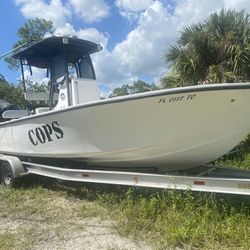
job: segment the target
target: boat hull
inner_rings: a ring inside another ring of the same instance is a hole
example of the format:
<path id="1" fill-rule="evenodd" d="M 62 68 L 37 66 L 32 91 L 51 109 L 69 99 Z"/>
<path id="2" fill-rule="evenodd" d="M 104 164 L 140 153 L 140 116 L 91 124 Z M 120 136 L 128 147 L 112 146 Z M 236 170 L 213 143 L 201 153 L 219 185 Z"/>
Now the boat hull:
<path id="1" fill-rule="evenodd" d="M 58 111 L 54 111 L 15 120 L 0 124 L 0 152 L 15 155 L 52 158 L 62 158 L 82 160 L 90 165 L 117 167 L 155 167 L 167 170 L 177 170 L 194 167 L 212 161 L 226 153 L 244 139 L 250 131 L 250 84 L 226 84 L 220 85 L 192 87 L 146 93 L 125 97 L 116 98 L 83 104 Z"/>

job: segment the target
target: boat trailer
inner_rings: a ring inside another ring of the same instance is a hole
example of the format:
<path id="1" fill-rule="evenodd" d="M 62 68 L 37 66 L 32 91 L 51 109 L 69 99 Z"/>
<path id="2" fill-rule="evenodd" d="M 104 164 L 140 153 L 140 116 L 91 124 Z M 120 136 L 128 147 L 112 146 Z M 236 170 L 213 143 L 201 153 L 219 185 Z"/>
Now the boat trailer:
<path id="1" fill-rule="evenodd" d="M 14 156 L 0 154 L 0 180 L 7 186 L 13 187 L 24 176 L 32 174 L 68 181 L 96 183 L 133 186 L 138 187 L 144 187 L 165 189 L 186 190 L 206 192 L 221 193 L 244 195 L 250 195 L 250 171 L 237 169 L 217 167 L 213 165 L 206 165 L 184 171 L 160 173 L 149 173 L 121 171 L 100 170 L 92 169 L 74 169 L 58 167 L 25 161 L 21 161 L 18 157 Z"/>

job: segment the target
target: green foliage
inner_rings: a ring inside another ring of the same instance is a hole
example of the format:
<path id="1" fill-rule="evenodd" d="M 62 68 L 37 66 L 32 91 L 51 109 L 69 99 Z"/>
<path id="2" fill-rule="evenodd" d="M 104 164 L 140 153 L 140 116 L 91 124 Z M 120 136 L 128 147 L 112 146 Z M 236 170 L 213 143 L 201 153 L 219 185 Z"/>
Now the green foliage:
<path id="1" fill-rule="evenodd" d="M 2 232 L 0 232 L 0 250 L 13 249 L 15 245 L 14 242 L 14 240 L 13 233 L 6 231 Z"/>
<path id="2" fill-rule="evenodd" d="M 47 21 L 44 19 L 36 18 L 34 19 L 29 19 L 19 28 L 17 32 L 17 37 L 18 35 L 19 39 L 13 46 L 13 49 L 16 48 L 21 45 L 32 42 L 33 41 L 38 41 L 42 39 L 46 34 L 50 34 L 52 35 L 54 31 L 53 23 L 51 21 Z M 8 67 L 11 69 L 17 70 L 19 66 L 18 67 L 18 63 L 14 58 L 10 57 L 6 57 L 5 60 L 8 64 Z"/>
<path id="3" fill-rule="evenodd" d="M 34 82 L 29 80 L 27 81 L 26 82 L 26 88 L 28 92 L 45 92 L 49 91 L 49 83 L 43 82 L 42 83 Z M 21 88 L 21 85 L 20 86 Z"/>
<path id="4" fill-rule="evenodd" d="M 127 84 L 123 84 L 122 86 L 114 89 L 113 92 L 109 97 L 113 97 L 120 96 L 128 95 L 129 93 L 129 85 Z"/>
<path id="5" fill-rule="evenodd" d="M 29 80 L 25 82 L 26 86 L 26 92 L 31 92 L 40 93 L 49 92 L 49 84 L 45 82 L 40 83 L 36 82 L 34 82 Z M 29 110 L 35 110 L 36 108 L 43 107 L 48 107 L 48 103 L 45 101 L 29 101 L 31 100 L 27 101 L 27 105 Z M 20 86 L 21 88 L 21 85 Z"/>
<path id="6" fill-rule="evenodd" d="M 250 244 L 249 233 L 250 218 L 249 209 L 246 205 L 242 204 L 237 201 L 233 204 L 225 199 L 219 199 L 212 195 L 194 195 L 190 192 L 180 192 L 174 191 L 154 193 L 139 193 L 129 189 L 124 195 L 105 194 L 104 199 L 100 199 L 100 202 L 108 207 L 109 211 L 113 211 L 114 216 L 120 224 L 120 232 L 127 236 L 137 239 L 143 239 L 155 245 L 157 249 L 170 249 L 174 248 L 189 249 L 214 249 L 245 248 Z"/>
<path id="7" fill-rule="evenodd" d="M 248 135 L 244 140 L 229 152 L 215 161 L 215 165 L 232 167 L 234 168 L 249 169 L 250 167 L 250 135 Z"/>
<path id="8" fill-rule="evenodd" d="M 145 92 L 159 89 L 154 85 L 156 84 L 149 84 L 143 81 L 139 80 L 133 83 L 133 85 L 124 84 L 120 87 L 114 89 L 112 94 L 108 97 L 111 97 L 122 96 L 132 94 Z"/>
<path id="9" fill-rule="evenodd" d="M 67 188 L 50 181 L 48 184 L 48 179 L 29 176 L 30 181 L 34 186 L 16 189 L 10 189 L 0 184 L 0 250 L 16 249 L 20 250 L 31 249 L 37 249 L 39 245 L 43 249 L 47 249 L 46 244 L 50 246 L 57 242 L 64 242 L 71 238 L 75 238 L 78 233 L 81 239 L 81 232 L 86 232 L 86 225 L 91 224 L 94 216 L 100 216 L 107 211 L 96 203 L 88 202 L 87 200 L 79 199 L 79 192 L 74 192 L 74 188 Z M 41 183 L 35 185 L 34 181 Z M 81 194 L 86 194 L 83 189 Z M 64 249 L 62 246 L 58 248 Z"/>
<path id="10" fill-rule="evenodd" d="M 173 76 L 169 75 L 171 76 L 164 76 L 164 77 L 160 79 L 162 88 L 173 88 L 186 86 L 186 83 L 182 81 L 181 77 L 177 76 Z"/>
<path id="11" fill-rule="evenodd" d="M 24 98 L 22 86 L 22 84 L 19 84 L 18 86 L 8 83 L 4 77 L 5 76 L 0 75 L 0 99 L 2 99 L 12 104 L 16 104 L 18 106 L 22 108 L 25 108 L 27 103 Z M 48 91 L 48 84 L 44 83 L 42 84 L 30 82 L 28 82 L 26 86 L 26 90 L 29 92 L 44 92 Z M 47 106 L 48 105 L 43 102 L 38 103 L 34 101 L 30 101 L 29 104 L 30 109 L 34 109 L 34 108 L 43 106 Z"/>
<path id="12" fill-rule="evenodd" d="M 250 77 L 250 16 L 245 11 L 221 10 L 220 12 L 212 14 L 206 19 L 203 22 L 189 26 L 182 27 L 181 32 L 181 36 L 176 45 L 172 45 L 165 56 L 167 62 L 172 65 L 177 75 L 181 78 L 181 82 L 185 82 L 189 84 L 224 82 L 241 82 L 248 81 Z"/>
<path id="13" fill-rule="evenodd" d="M 17 34 L 20 39 L 15 45 L 18 46 L 24 43 L 32 41 L 38 41 L 43 38 L 46 34 L 51 34 L 54 32 L 53 23 L 50 21 L 45 20 L 45 19 L 36 18 L 34 19 L 28 19 L 24 25 L 18 29 Z"/>
<path id="14" fill-rule="evenodd" d="M 2 99 L 10 103 L 18 105 L 20 107 L 24 107 L 25 105 L 25 100 L 22 91 L 21 87 L 18 87 L 7 82 L 3 76 L 1 74 L 0 77 L 0 99 Z"/>

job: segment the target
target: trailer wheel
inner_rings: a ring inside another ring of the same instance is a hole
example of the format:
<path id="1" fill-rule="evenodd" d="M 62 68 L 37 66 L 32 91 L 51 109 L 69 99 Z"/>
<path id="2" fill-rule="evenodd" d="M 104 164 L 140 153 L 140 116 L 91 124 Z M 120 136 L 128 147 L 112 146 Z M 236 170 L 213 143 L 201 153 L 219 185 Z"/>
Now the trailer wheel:
<path id="1" fill-rule="evenodd" d="M 5 186 L 12 187 L 16 187 L 18 183 L 18 182 L 17 178 L 14 178 L 14 174 L 12 169 L 9 163 L 7 162 L 3 162 L 5 163 L 2 163 L 1 167 L 1 171 L 0 178 L 1 176 L 1 181 Z"/>

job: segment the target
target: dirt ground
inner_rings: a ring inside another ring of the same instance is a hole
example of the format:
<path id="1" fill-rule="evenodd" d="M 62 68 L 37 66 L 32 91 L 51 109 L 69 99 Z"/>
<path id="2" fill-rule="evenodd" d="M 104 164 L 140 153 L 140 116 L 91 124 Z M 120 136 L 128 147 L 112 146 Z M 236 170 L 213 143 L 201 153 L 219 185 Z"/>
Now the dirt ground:
<path id="1" fill-rule="evenodd" d="M 112 221 L 112 215 L 98 215 L 102 208 L 98 208 L 99 205 L 92 202 L 61 196 L 56 197 L 58 193 L 40 189 L 42 191 L 31 191 L 13 192 L 0 190 L 0 250 L 11 249 L 53 250 L 57 249 L 74 250 L 95 250 L 99 249 L 112 250 L 144 249 L 146 250 L 153 249 L 142 242 L 136 242 L 131 239 L 126 238 L 121 235 L 115 221 Z M 39 192 L 42 193 L 39 198 Z M 50 192 L 49 196 L 46 192 Z"/>
<path id="2" fill-rule="evenodd" d="M 74 250 L 78 249 L 81 250 L 90 250 L 103 249 L 108 250 L 151 249 L 151 248 L 142 243 L 135 242 L 130 239 L 122 237 L 112 221 L 106 221 L 96 218 L 87 219 L 80 221 L 62 221 L 61 223 L 52 221 L 45 223 L 42 221 L 19 219 L 10 219 L 1 214 L 0 221 L 0 232 L 6 231 L 15 233 L 16 232 L 24 231 L 29 232 L 24 238 L 18 238 L 21 242 L 25 241 L 24 245 L 24 249 L 43 250 L 53 250 L 57 249 Z M 18 249 L 18 243 L 13 249 Z M 29 247 L 29 242 L 31 243 Z"/>

